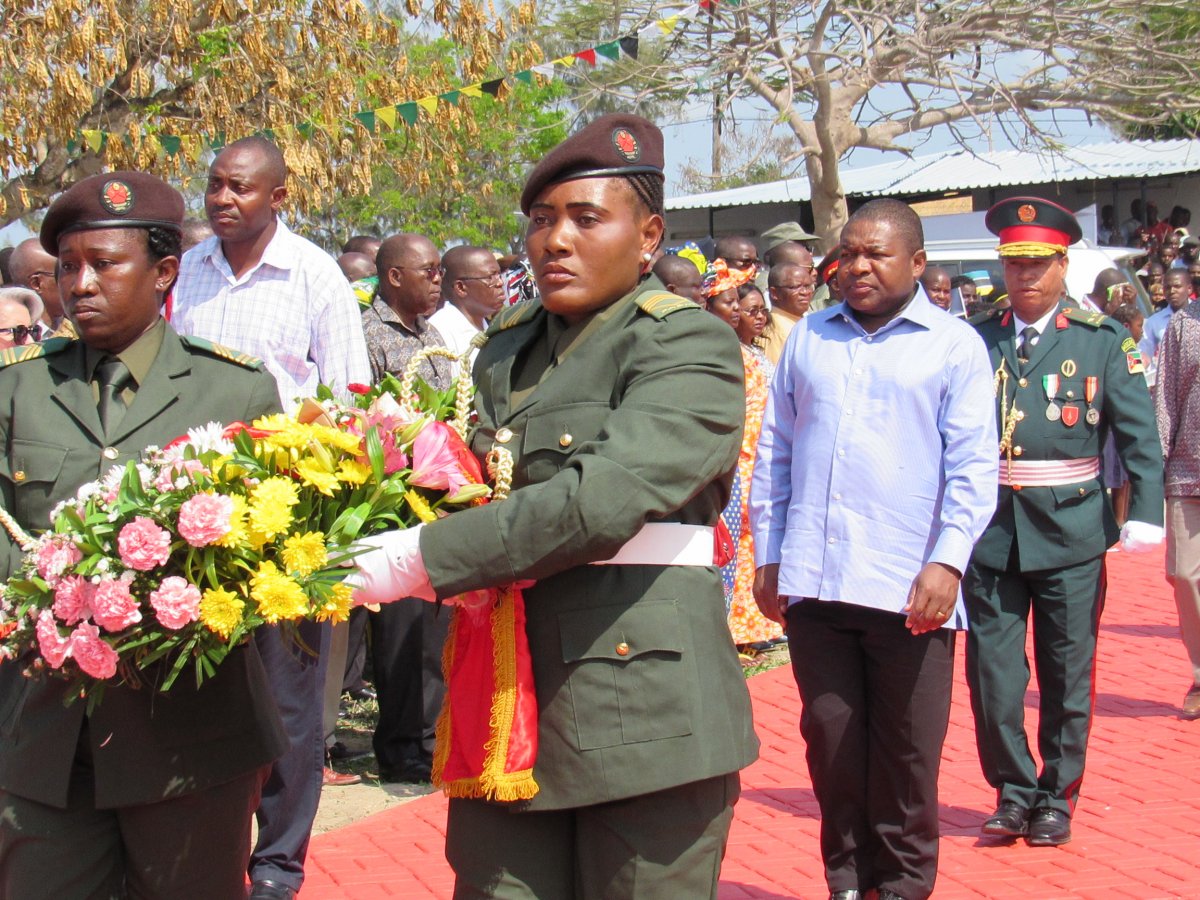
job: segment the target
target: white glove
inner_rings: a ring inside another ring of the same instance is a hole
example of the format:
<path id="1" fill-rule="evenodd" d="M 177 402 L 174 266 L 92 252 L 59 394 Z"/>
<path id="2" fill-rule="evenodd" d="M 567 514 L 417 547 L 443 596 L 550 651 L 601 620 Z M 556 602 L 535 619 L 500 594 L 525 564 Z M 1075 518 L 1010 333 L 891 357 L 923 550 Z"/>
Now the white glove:
<path id="1" fill-rule="evenodd" d="M 1132 553 L 1138 553 L 1147 552 L 1161 544 L 1164 539 L 1164 530 L 1162 526 L 1136 521 L 1127 521 L 1120 531 L 1120 543 L 1122 550 Z"/>
<path id="2" fill-rule="evenodd" d="M 347 564 L 358 567 L 345 581 L 354 589 L 353 599 L 356 606 L 386 603 L 409 597 L 415 597 L 432 602 L 436 600 L 436 595 L 428 576 L 419 548 L 419 534 L 423 524 L 411 528 L 380 533 L 362 538 L 355 542 L 356 546 L 369 548 Z"/>

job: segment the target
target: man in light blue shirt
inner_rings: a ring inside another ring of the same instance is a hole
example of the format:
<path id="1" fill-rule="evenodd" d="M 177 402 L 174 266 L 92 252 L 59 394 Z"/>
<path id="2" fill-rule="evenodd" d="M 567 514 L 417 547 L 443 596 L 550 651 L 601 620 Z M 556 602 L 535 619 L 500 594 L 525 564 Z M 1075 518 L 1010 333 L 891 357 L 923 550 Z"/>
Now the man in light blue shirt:
<path id="1" fill-rule="evenodd" d="M 967 623 L 958 584 L 972 549 L 994 511 L 998 466 L 992 375 L 984 343 L 968 324 L 935 307 L 917 282 L 926 264 L 920 220 L 904 203 L 878 199 L 857 210 L 843 231 L 838 276 L 844 302 L 798 322 L 780 360 L 765 414 L 752 485 L 751 516 L 756 552 L 756 598 L 764 614 L 786 625 L 803 711 L 801 723 L 814 790 L 822 812 L 821 846 L 831 898 L 856 900 L 876 888 L 880 900 L 922 900 L 932 892 L 936 875 L 938 830 L 937 773 L 949 716 L 955 631 Z"/>

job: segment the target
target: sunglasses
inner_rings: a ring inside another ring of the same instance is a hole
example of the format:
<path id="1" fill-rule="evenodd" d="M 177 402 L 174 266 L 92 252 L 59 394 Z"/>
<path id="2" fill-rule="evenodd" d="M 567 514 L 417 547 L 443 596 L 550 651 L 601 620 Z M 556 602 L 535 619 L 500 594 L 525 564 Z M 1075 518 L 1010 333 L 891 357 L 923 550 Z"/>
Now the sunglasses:
<path id="1" fill-rule="evenodd" d="M 428 280 L 432 281 L 444 274 L 444 269 L 439 265 L 436 264 L 428 266 L 422 267 L 415 266 L 395 265 L 391 268 L 421 272 Z"/>
<path id="2" fill-rule="evenodd" d="M 0 335 L 10 335 L 12 339 L 15 343 L 22 344 L 33 338 L 35 334 L 35 330 L 29 326 L 19 325 L 10 327 L 0 327 Z"/>

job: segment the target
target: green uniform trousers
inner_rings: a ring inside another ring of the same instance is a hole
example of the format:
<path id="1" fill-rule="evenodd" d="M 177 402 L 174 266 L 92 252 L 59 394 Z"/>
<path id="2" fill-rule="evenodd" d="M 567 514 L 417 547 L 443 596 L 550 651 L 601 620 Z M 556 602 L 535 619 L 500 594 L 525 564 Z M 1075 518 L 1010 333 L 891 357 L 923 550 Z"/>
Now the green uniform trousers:
<path id="1" fill-rule="evenodd" d="M 1078 797 L 1083 774 L 1094 696 L 1094 666 L 1097 635 L 1106 586 L 1103 555 L 1068 567 L 1020 573 L 1015 563 L 1005 572 L 971 562 L 962 582 L 968 610 L 966 668 L 981 763 L 986 780 L 998 791 L 998 802 L 1011 801 L 1027 808 L 1049 807 L 1070 815 Z M 1024 700 L 1031 670 L 1025 653 L 1027 624 L 1032 610 L 1034 657 L 1040 691 L 1038 745 L 1043 767 L 1039 775 L 1024 728 Z"/>
<path id="2" fill-rule="evenodd" d="M 153 803 L 109 809 L 95 809 L 95 788 L 87 729 L 85 725 L 71 773 L 67 808 L 61 809 L 0 790 L 0 897 L 16 900 L 239 900 L 245 896 L 245 874 L 250 853 L 251 819 L 270 767 L 263 767 L 201 791 Z"/>
<path id="3" fill-rule="evenodd" d="M 538 812 L 515 812 L 508 807 L 478 800 L 452 799 L 449 803 L 446 856 L 456 874 L 454 899 L 543 900 L 716 900 L 719 874 L 741 781 L 737 772 L 630 798 L 579 808 Z"/>

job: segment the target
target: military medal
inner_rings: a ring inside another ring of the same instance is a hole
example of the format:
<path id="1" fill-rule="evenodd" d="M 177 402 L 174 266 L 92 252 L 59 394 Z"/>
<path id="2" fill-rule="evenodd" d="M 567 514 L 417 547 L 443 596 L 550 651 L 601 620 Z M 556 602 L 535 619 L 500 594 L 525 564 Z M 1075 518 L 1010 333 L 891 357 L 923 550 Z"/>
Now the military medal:
<path id="1" fill-rule="evenodd" d="M 1088 408 L 1085 417 L 1085 421 L 1090 425 L 1096 425 L 1100 419 L 1100 414 L 1098 410 L 1092 406 L 1093 401 L 1098 391 L 1098 376 L 1087 376 L 1085 379 L 1085 398 Z"/>
<path id="2" fill-rule="evenodd" d="M 1060 368 L 1063 376 L 1069 378 L 1073 377 L 1077 371 L 1076 363 L 1072 359 L 1067 359 L 1062 363 Z"/>
<path id="3" fill-rule="evenodd" d="M 1060 407 L 1054 402 L 1060 383 L 1060 376 L 1057 374 L 1048 374 L 1043 376 L 1043 384 L 1046 395 L 1049 402 L 1045 414 L 1046 418 L 1053 423 L 1060 420 L 1062 413 Z"/>

